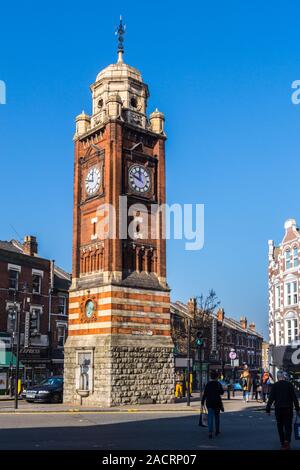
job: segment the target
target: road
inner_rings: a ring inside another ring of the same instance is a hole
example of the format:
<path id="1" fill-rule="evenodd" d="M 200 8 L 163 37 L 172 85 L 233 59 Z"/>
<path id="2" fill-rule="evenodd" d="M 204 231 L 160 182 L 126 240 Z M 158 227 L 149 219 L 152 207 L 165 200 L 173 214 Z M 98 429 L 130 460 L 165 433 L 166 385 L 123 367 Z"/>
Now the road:
<path id="1" fill-rule="evenodd" d="M 242 450 L 260 449 L 267 450 L 278 449 L 278 440 L 274 413 L 270 418 L 266 415 L 262 406 L 258 406 L 253 402 L 246 407 L 239 402 L 232 402 L 225 407 L 225 412 L 221 417 L 221 435 L 209 441 L 207 429 L 198 427 L 198 416 L 196 407 L 187 410 L 183 408 L 164 411 L 161 406 L 156 412 L 154 407 L 148 411 L 141 408 L 137 411 L 112 411 L 70 412 L 65 409 L 56 407 L 47 412 L 44 407 L 37 405 L 27 408 L 27 412 L 22 412 L 26 407 L 21 407 L 21 412 L 17 414 L 9 410 L 9 404 L 0 403 L 0 450 L 18 450 L 82 449 L 103 450 L 107 449 L 114 450 L 149 450 L 153 449 L 162 450 L 170 449 L 175 450 L 235 449 Z M 300 449 L 300 441 L 293 443 L 293 448 Z"/>

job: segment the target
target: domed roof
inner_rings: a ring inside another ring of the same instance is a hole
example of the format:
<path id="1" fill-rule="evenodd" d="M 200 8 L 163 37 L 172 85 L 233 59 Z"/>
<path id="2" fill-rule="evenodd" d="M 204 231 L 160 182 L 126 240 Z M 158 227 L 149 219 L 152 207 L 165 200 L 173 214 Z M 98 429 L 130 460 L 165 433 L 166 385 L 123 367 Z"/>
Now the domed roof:
<path id="1" fill-rule="evenodd" d="M 140 72 L 135 68 L 128 65 L 121 61 L 118 61 L 117 63 L 109 65 L 101 71 L 99 73 L 96 78 L 96 82 L 105 79 L 120 79 L 130 78 L 140 82 L 142 82 L 142 77 Z"/>

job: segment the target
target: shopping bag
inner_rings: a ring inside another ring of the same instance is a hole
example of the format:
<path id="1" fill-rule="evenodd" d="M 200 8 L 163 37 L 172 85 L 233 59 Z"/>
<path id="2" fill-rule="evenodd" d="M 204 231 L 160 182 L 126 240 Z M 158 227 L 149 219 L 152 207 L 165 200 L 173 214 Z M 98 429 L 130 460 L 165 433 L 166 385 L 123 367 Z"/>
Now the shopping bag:
<path id="1" fill-rule="evenodd" d="M 201 409 L 200 411 L 199 422 L 199 426 L 203 427 L 207 427 L 208 425 L 208 417 L 207 410 L 205 409 Z"/>
<path id="2" fill-rule="evenodd" d="M 300 419 L 298 415 L 297 414 L 294 425 L 294 430 L 295 440 L 300 440 Z"/>

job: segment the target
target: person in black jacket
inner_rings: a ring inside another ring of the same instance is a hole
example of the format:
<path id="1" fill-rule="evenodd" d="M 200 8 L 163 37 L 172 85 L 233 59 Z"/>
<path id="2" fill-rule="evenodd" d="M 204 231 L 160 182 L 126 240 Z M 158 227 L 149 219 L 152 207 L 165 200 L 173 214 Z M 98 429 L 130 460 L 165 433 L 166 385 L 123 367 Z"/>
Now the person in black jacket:
<path id="1" fill-rule="evenodd" d="M 205 403 L 208 411 L 208 426 L 209 436 L 210 440 L 213 436 L 214 422 L 215 420 L 215 433 L 216 435 L 220 434 L 220 410 L 224 411 L 224 409 L 221 397 L 224 393 L 223 387 L 218 381 L 218 374 L 214 371 L 212 371 L 210 376 L 211 380 L 206 384 L 201 402 L 201 406 L 203 407 Z"/>
<path id="2" fill-rule="evenodd" d="M 272 385 L 270 394 L 266 408 L 266 412 L 270 415 L 271 407 L 274 401 L 275 409 L 275 413 L 278 431 L 282 448 L 284 450 L 288 450 L 290 447 L 291 436 L 292 432 L 293 406 L 294 406 L 299 417 L 300 415 L 300 411 L 298 399 L 297 399 L 293 385 L 287 381 L 288 377 L 286 373 L 280 370 L 277 374 L 278 382 Z"/>

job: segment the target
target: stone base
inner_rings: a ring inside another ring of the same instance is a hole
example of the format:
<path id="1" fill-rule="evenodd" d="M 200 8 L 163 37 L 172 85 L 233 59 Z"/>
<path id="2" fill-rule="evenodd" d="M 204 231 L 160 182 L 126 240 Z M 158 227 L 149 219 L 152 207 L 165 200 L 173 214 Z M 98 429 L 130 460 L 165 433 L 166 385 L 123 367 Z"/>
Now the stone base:
<path id="1" fill-rule="evenodd" d="M 86 335 L 82 336 L 69 336 L 65 345 L 64 376 L 64 402 L 68 404 L 90 406 L 108 406 L 133 405 L 145 403 L 170 403 L 174 401 L 174 367 L 173 344 L 170 337 L 139 337 L 133 338 L 126 335 L 109 336 L 95 335 Z M 77 394 L 78 385 L 76 375 L 77 363 L 77 352 L 84 350 L 93 351 L 93 386 L 88 397 L 83 397 Z"/>

